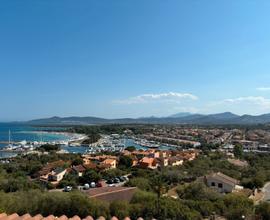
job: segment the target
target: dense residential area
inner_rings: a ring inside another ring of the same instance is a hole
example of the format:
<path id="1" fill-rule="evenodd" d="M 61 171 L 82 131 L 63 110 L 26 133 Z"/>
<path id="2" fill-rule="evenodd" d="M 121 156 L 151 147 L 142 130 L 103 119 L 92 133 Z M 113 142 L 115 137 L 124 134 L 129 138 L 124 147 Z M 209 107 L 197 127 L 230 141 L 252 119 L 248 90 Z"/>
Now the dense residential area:
<path id="1" fill-rule="evenodd" d="M 270 220 L 270 12 L 270 0 L 89 0 L 0 0 L 0 220 Z"/>
<path id="2" fill-rule="evenodd" d="M 91 215 L 94 219 L 102 216 L 108 219 L 116 215 L 118 219 L 130 218 L 191 220 L 196 219 L 269 219 L 270 211 L 270 190 L 268 182 L 270 178 L 270 156 L 267 151 L 248 151 L 245 142 L 257 141 L 259 146 L 268 142 L 263 139 L 250 140 L 260 131 L 251 129 L 237 128 L 197 128 L 156 125 L 152 127 L 148 125 L 109 125 L 105 126 L 73 127 L 74 132 L 85 133 L 90 139 L 92 135 L 99 136 L 96 142 L 86 143 L 89 148 L 100 148 L 96 143 L 104 143 L 102 150 L 91 151 L 84 153 L 68 153 L 64 151 L 57 145 L 46 144 L 32 151 L 27 151 L 13 158 L 1 159 L 0 170 L 0 211 L 10 214 L 15 213 L 22 215 L 28 213 L 33 216 L 39 214 L 45 216 L 49 215 L 86 218 Z M 152 145 L 140 148 L 133 146 L 112 149 L 105 146 L 110 142 L 117 143 L 123 136 L 134 139 L 137 143 L 149 140 Z M 155 147 L 164 143 L 168 144 L 165 148 Z M 172 139 L 174 143 L 172 147 L 167 142 Z M 268 130 L 260 130 L 266 134 Z M 190 143 L 199 143 L 194 146 Z M 179 141 L 176 145 L 175 139 Z"/>

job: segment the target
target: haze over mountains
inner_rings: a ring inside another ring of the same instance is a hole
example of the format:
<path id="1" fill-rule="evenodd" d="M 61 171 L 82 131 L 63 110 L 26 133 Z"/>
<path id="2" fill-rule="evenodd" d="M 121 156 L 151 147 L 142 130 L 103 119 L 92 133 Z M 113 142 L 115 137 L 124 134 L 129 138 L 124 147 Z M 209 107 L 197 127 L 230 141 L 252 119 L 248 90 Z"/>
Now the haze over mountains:
<path id="1" fill-rule="evenodd" d="M 223 124 L 238 124 L 242 125 L 263 124 L 270 123 L 270 114 L 265 114 L 256 116 L 248 115 L 244 115 L 240 116 L 229 112 L 222 113 L 205 115 L 201 114 L 184 113 L 180 113 L 176 114 L 166 117 L 155 117 L 133 118 L 109 119 L 94 117 L 55 117 L 40 119 L 32 120 L 27 122 L 28 124 L 39 125 L 37 124 L 48 125 L 85 125 L 116 124 L 129 124 L 133 123 L 154 124 L 196 124 L 200 125 Z"/>

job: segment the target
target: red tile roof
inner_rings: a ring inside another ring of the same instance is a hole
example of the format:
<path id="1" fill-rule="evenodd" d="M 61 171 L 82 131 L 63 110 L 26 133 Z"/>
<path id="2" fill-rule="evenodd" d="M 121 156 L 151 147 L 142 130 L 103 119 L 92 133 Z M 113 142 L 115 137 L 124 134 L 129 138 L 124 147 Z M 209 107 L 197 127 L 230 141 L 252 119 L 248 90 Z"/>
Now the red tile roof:
<path id="1" fill-rule="evenodd" d="M 78 166 L 73 166 L 72 169 L 79 173 L 79 172 L 83 172 L 87 169 L 82 165 L 76 165 Z"/>
<path id="2" fill-rule="evenodd" d="M 88 216 L 85 218 L 80 218 L 79 216 L 75 216 L 71 218 L 68 218 L 68 217 L 64 215 L 59 217 L 53 216 L 55 215 L 50 215 L 46 217 L 44 217 L 41 215 L 32 216 L 29 214 L 27 214 L 20 216 L 16 213 L 9 215 L 5 213 L 0 213 L 0 220 L 94 220 L 94 218 L 90 216 Z M 100 216 L 97 220 L 106 220 L 104 217 Z M 118 220 L 118 218 L 116 217 L 112 217 L 110 220 Z M 130 220 L 130 218 L 129 217 L 125 217 L 124 220 Z M 138 218 L 138 220 L 143 220 L 142 218 Z M 108 220 L 110 219 L 106 219 Z"/>

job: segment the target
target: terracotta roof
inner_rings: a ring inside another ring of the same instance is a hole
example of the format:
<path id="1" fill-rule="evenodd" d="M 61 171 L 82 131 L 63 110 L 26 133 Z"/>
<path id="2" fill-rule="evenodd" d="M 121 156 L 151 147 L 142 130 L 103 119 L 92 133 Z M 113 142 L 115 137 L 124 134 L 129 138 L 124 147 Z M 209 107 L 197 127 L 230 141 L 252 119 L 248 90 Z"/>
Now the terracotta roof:
<path id="1" fill-rule="evenodd" d="M 183 161 L 183 158 L 179 156 L 174 156 L 169 158 L 169 162 L 173 163 L 179 161 Z"/>
<path id="2" fill-rule="evenodd" d="M 107 169 L 111 168 L 111 165 L 109 164 L 102 163 L 98 165 L 97 164 L 97 168 L 100 170 Z"/>
<path id="3" fill-rule="evenodd" d="M 102 163 L 109 164 L 111 164 L 115 162 L 116 160 L 117 159 L 113 159 L 107 158 L 109 159 L 105 159 Z"/>
<path id="4" fill-rule="evenodd" d="M 91 162 L 87 164 L 84 164 L 84 167 L 87 169 L 96 169 L 97 168 L 97 164 L 96 164 L 92 162 Z"/>
<path id="5" fill-rule="evenodd" d="M 76 165 L 78 166 L 74 166 L 71 168 L 77 172 L 83 172 L 87 169 L 82 165 Z"/>
<path id="6" fill-rule="evenodd" d="M 8 215 L 9 214 L 4 213 L 0 213 L 0 220 L 94 220 L 94 218 L 90 216 L 88 216 L 85 218 L 80 218 L 79 216 L 75 216 L 71 218 L 68 218 L 68 217 L 64 215 L 59 217 L 53 216 L 55 215 L 50 215 L 46 217 L 41 216 L 43 215 L 38 215 L 32 216 L 29 214 L 27 214 L 20 216 L 16 213 Z M 101 216 L 96 220 L 107 220 L 105 218 Z M 118 220 L 118 218 L 117 217 L 113 217 L 109 219 L 107 219 L 108 220 Z M 130 218 L 129 217 L 125 217 L 124 220 L 130 220 Z M 138 220 L 143 220 L 142 218 L 138 218 Z"/>
<path id="7" fill-rule="evenodd" d="M 143 158 L 142 158 L 140 162 L 149 164 L 153 164 L 155 160 L 154 158 L 145 157 Z"/>
<path id="8" fill-rule="evenodd" d="M 49 163 L 46 165 L 39 171 L 37 171 L 39 172 L 35 175 L 40 176 L 49 174 L 52 170 L 58 167 L 60 167 L 64 165 L 66 163 L 62 160 L 58 160 L 60 161 L 54 161 L 56 162 Z"/>

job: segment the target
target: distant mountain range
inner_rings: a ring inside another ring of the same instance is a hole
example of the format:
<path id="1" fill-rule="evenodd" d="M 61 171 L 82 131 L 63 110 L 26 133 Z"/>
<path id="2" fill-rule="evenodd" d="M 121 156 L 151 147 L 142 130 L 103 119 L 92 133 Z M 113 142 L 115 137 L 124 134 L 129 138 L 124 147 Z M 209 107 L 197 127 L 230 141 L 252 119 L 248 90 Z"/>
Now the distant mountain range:
<path id="1" fill-rule="evenodd" d="M 235 124 L 244 125 L 265 124 L 270 123 L 270 114 L 265 114 L 256 116 L 248 115 L 244 115 L 240 116 L 229 112 L 214 114 L 205 115 L 201 114 L 194 114 L 185 112 L 176 114 L 166 117 L 155 117 L 133 118 L 111 119 L 100 118 L 96 117 L 53 117 L 49 118 L 32 120 L 27 122 L 28 124 L 35 125 L 89 125 L 112 124 L 173 124 L 187 124 L 210 125 L 218 125 Z"/>

